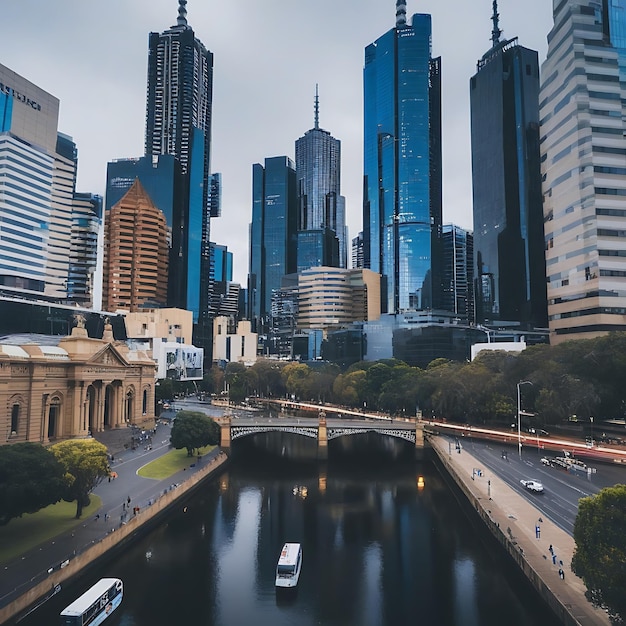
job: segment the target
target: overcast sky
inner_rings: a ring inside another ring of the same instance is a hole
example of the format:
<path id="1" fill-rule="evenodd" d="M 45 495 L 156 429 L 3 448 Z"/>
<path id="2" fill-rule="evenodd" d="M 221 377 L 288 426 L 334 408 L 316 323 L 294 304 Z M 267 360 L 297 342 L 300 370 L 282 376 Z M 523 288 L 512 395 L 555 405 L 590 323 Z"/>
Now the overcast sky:
<path id="1" fill-rule="evenodd" d="M 212 220 L 212 240 L 234 252 L 234 279 L 245 286 L 247 271 L 248 227 L 251 217 L 251 166 L 275 155 L 295 156 L 295 140 L 313 127 L 315 84 L 319 84 L 321 126 L 342 142 L 342 193 L 345 197 L 350 239 L 362 229 L 362 76 L 364 48 L 395 25 L 395 0 L 188 0 L 188 21 L 201 41 L 214 55 L 213 120 L 211 170 L 223 174 L 222 218 Z M 79 149 L 78 191 L 104 194 L 107 161 L 143 155 L 148 32 L 164 30 L 177 22 L 178 0 L 20 0 L 16 3 L 3 0 L 4 25 L 0 43 L 0 62 L 61 100 L 59 130 L 73 137 Z M 444 221 L 472 229 L 468 85 L 479 58 L 490 48 L 492 0 L 407 0 L 407 14 L 430 13 L 433 19 L 432 56 L 442 56 Z M 551 0 L 499 0 L 500 25 L 504 38 L 519 37 L 520 44 L 538 51 L 541 63 L 547 51 L 546 37 L 552 25 Z"/>

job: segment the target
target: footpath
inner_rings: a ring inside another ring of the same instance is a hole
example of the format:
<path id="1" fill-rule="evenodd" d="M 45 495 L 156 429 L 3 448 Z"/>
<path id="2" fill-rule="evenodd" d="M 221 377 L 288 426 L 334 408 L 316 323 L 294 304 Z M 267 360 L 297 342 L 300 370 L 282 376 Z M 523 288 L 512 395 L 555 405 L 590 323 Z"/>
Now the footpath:
<path id="1" fill-rule="evenodd" d="M 606 612 L 594 607 L 585 597 L 586 585 L 571 571 L 571 561 L 575 547 L 574 538 L 543 516 L 526 498 L 516 492 L 499 477 L 486 469 L 475 470 L 483 465 L 463 448 L 459 453 L 454 448 L 450 449 L 448 439 L 440 436 L 432 436 L 429 441 L 443 465 L 491 532 L 513 558 L 534 587 L 564 624 L 584 626 L 610 626 L 610 621 Z"/>
<path id="2" fill-rule="evenodd" d="M 61 583 L 79 574 L 81 570 L 108 551 L 131 539 L 144 527 L 209 476 L 221 470 L 228 457 L 218 448 L 200 458 L 191 460 L 189 467 L 163 480 L 143 478 L 137 472 L 139 468 L 170 449 L 166 439 L 160 444 L 146 446 L 143 452 L 128 451 L 115 456 L 112 468 L 116 475 L 116 479 L 102 482 L 94 492 L 103 502 L 95 515 L 78 524 L 71 530 L 48 541 L 8 563 L 2 563 L 0 570 L 0 625 L 5 623 L 44 601 L 58 589 Z"/>

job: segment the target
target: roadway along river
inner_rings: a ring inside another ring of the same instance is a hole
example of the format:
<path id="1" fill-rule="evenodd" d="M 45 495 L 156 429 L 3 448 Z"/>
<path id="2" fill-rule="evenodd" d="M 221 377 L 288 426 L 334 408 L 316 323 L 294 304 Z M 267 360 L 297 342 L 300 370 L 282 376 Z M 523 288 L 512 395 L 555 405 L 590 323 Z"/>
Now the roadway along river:
<path id="1" fill-rule="evenodd" d="M 266 626 L 366 626 L 419 624 L 423 626 L 509 626 L 554 625 L 558 623 L 491 544 L 484 544 L 431 463 L 416 464 L 410 459 L 411 445 L 368 434 L 333 441 L 327 466 L 301 461 L 315 444 L 295 435 L 274 433 L 239 440 L 230 469 L 179 506 L 160 526 L 110 561 L 88 572 L 21 622 L 21 626 L 56 624 L 61 610 L 101 576 L 122 577 L 126 589 L 121 607 L 105 623 L 109 626 Z M 303 543 L 303 569 L 296 595 L 276 595 L 273 572 L 284 541 Z M 424 477 L 424 487 L 418 487 L 418 476 Z"/>

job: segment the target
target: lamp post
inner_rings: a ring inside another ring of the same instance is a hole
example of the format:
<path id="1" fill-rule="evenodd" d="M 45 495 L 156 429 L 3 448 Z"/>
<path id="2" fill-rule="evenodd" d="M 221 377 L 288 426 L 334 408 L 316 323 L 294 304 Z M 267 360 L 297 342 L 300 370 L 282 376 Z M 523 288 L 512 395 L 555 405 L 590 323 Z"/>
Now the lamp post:
<path id="1" fill-rule="evenodd" d="M 532 381 L 521 381 L 517 383 L 517 419 L 518 441 L 518 453 L 521 461 L 522 454 L 521 431 L 521 404 L 520 389 L 521 385 L 528 384 L 532 385 Z"/>

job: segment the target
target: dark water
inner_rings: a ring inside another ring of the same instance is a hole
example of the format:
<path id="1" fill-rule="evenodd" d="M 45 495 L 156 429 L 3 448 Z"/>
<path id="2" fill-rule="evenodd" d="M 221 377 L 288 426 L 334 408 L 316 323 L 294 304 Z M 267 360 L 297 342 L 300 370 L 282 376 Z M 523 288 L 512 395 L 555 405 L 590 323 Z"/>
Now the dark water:
<path id="1" fill-rule="evenodd" d="M 417 624 L 431 626 L 546 626 L 558 623 L 491 544 L 483 542 L 430 462 L 415 464 L 405 443 L 363 436 L 347 438 L 349 443 L 332 442 L 328 465 L 301 461 L 312 452 L 301 437 L 274 433 L 238 443 L 230 469 L 179 506 L 158 528 L 132 545 L 112 561 L 89 572 L 20 623 L 24 626 L 58 623 L 58 613 L 101 576 L 118 576 L 125 581 L 125 597 L 117 613 L 106 621 L 107 626 L 158 626 L 186 624 L 200 626 L 283 625 L 368 626 Z M 284 541 L 303 543 L 303 568 L 296 594 L 276 594 L 273 572 Z M 418 477 L 425 479 L 423 488 L 418 487 Z"/>

